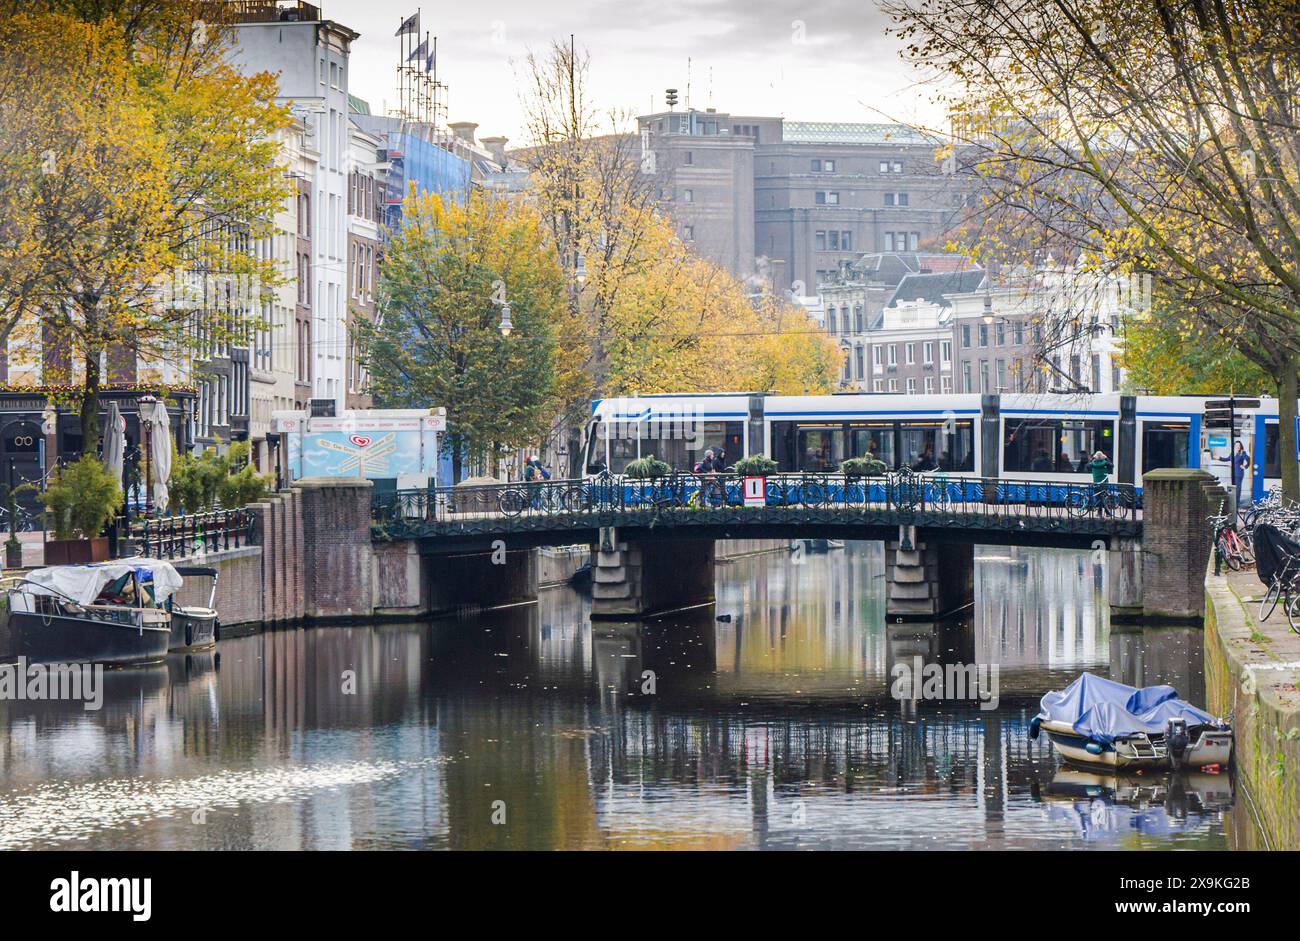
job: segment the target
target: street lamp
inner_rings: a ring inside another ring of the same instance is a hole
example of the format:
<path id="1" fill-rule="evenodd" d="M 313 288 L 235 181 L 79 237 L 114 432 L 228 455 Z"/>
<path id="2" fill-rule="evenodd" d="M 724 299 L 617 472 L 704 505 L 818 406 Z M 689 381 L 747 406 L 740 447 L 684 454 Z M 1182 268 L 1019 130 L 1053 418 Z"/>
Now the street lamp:
<path id="1" fill-rule="evenodd" d="M 503 301 L 501 307 L 501 318 L 499 326 L 500 331 L 503 337 L 510 337 L 513 328 L 511 317 L 511 308 L 508 302 Z"/>

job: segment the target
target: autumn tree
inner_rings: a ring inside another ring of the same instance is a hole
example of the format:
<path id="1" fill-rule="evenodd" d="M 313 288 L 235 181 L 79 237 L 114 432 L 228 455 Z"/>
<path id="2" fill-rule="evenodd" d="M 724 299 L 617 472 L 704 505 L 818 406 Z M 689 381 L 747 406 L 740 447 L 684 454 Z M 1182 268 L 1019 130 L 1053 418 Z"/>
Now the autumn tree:
<path id="1" fill-rule="evenodd" d="M 446 407 L 449 427 L 444 439 L 452 460 L 454 477 L 459 481 L 465 456 L 495 455 L 501 445 L 524 445 L 541 437 L 550 421 L 556 348 L 554 333 L 564 302 L 564 282 L 553 250 L 544 240 L 541 218 L 526 203 L 508 202 L 475 189 L 464 202 L 449 201 L 436 193 L 407 195 L 402 228 L 387 248 L 380 281 L 381 313 L 376 326 L 362 320 L 356 323 L 377 401 L 387 407 Z M 513 329 L 508 337 L 500 330 L 503 302 L 509 304 Z"/>
<path id="2" fill-rule="evenodd" d="M 241 340 L 253 322 L 261 290 L 276 283 L 274 266 L 256 255 L 256 241 L 270 232 L 274 213 L 287 191 L 274 134 L 287 123 L 287 112 L 275 103 L 276 83 L 273 75 L 242 76 L 225 61 L 231 36 L 222 23 L 226 5 L 175 0 L 38 1 L 0 23 L 0 87 L 28 83 L 14 95 L 41 115 L 39 120 L 24 119 L 21 108 L 0 100 L 4 137 L 18 153 L 0 182 L 0 203 L 18 207 L 15 243 L 40 246 L 27 260 L 26 278 L 9 282 L 0 303 L 1 329 L 14 329 L 26 318 L 36 346 L 48 333 L 81 374 L 84 447 L 96 447 L 103 357 L 127 355 L 134 361 L 169 361 L 188 367 L 212 340 Z M 224 304 L 195 303 L 175 289 L 196 279 L 222 291 Z M 203 312 L 206 306 L 221 306 L 219 317 Z"/>
<path id="3" fill-rule="evenodd" d="M 1177 306 L 1178 317 L 1198 325 L 1194 338 L 1228 343 L 1269 376 L 1278 396 L 1284 494 L 1300 499 L 1294 435 L 1300 343 L 1300 142 L 1295 88 L 1300 87 L 1295 0 L 1154 0 L 1139 5 L 1112 0 L 1022 0 L 1008 4 L 971 0 L 883 0 L 906 45 L 904 56 L 946 81 L 956 137 L 955 163 L 984 184 L 980 209 L 992 220 L 989 248 L 1038 240 L 1045 246 L 1066 246 L 1087 268 L 1154 278 L 1154 288 Z"/>

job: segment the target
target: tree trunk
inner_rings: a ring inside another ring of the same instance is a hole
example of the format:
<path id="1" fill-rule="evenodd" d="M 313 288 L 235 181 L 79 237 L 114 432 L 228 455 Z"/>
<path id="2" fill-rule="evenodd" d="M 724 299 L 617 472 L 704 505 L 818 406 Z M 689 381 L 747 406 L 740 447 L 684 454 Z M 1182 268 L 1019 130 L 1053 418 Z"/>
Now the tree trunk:
<path id="1" fill-rule="evenodd" d="M 1300 502 L 1300 465 L 1297 461 L 1295 422 L 1297 411 L 1298 382 L 1296 364 L 1292 362 L 1283 365 L 1277 380 L 1279 419 L 1279 460 L 1283 498 L 1292 502 Z"/>
<path id="2" fill-rule="evenodd" d="M 451 484 L 454 485 L 462 480 L 463 474 L 463 469 L 462 450 L 459 446 L 459 442 L 455 442 L 451 450 L 452 479 Z"/>
<path id="3" fill-rule="evenodd" d="M 85 358 L 86 373 L 80 414 L 83 443 L 83 453 L 97 454 L 99 441 L 99 393 L 101 380 L 98 354 L 89 351 Z"/>

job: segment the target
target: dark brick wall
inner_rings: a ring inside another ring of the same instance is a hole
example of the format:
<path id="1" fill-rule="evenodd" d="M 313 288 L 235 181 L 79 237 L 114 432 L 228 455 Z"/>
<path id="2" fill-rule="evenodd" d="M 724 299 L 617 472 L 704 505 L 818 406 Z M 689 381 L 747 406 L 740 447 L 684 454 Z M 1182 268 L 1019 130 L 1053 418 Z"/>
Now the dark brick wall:
<path id="1" fill-rule="evenodd" d="M 303 582 L 306 619 L 327 620 L 366 617 L 373 613 L 373 561 L 370 528 L 371 483 L 366 480 L 334 478 L 306 478 L 295 483 L 301 508 Z"/>
<path id="2" fill-rule="evenodd" d="M 1208 472 L 1190 469 L 1161 469 L 1146 474 L 1143 479 L 1143 551 L 1142 572 L 1143 614 L 1146 619 L 1200 621 L 1204 614 L 1204 575 L 1212 550 L 1209 517 L 1218 512 L 1227 495 Z"/>

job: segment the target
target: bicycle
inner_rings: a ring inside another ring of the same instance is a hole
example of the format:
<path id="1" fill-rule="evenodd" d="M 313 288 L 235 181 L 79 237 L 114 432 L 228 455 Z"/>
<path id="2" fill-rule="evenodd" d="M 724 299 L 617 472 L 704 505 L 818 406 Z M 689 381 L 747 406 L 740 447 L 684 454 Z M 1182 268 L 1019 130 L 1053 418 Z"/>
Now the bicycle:
<path id="1" fill-rule="evenodd" d="M 1067 495 L 1067 505 L 1071 514 L 1077 517 L 1084 517 L 1094 513 L 1105 516 L 1114 516 L 1122 506 L 1118 492 L 1107 484 L 1099 483 L 1090 485 L 1072 485 Z"/>
<path id="2" fill-rule="evenodd" d="M 1254 560 L 1235 528 L 1230 523 L 1231 517 L 1226 515 L 1212 517 L 1210 521 L 1214 528 L 1214 545 L 1219 557 L 1234 571 L 1239 571 L 1244 565 L 1252 563 Z"/>
<path id="3" fill-rule="evenodd" d="M 948 512 L 954 509 L 956 501 L 953 496 L 952 483 L 943 472 L 936 472 L 931 479 L 930 488 L 931 496 L 929 500 L 930 507 L 941 512 Z"/>

